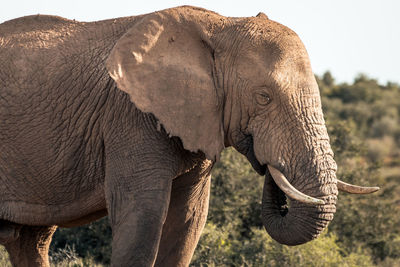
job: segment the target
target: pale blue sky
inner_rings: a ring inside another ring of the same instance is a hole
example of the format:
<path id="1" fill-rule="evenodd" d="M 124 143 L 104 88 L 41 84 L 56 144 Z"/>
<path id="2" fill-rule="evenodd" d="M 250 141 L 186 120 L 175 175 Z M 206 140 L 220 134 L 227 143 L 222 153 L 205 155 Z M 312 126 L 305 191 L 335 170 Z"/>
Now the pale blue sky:
<path id="1" fill-rule="evenodd" d="M 316 74 L 321 74 L 327 70 L 331 71 L 334 77 L 340 82 L 344 81 L 351 82 L 358 73 L 364 73 L 378 80 L 382 83 L 389 81 L 400 83 L 400 1 L 396 0 L 277 0 L 246 0 L 242 1 L 212 0 L 196 0 L 186 1 L 166 0 L 162 1 L 150 0 L 133 1 L 121 0 L 68 0 L 11 0 L 1 5 L 0 14 L 0 22 L 22 16 L 34 14 L 50 14 L 83 21 L 91 21 L 146 13 L 166 8 L 182 5 L 194 5 L 212 10 L 226 16 L 254 16 L 261 11 L 267 14 L 269 18 L 279 22 L 296 31 L 305 44 L 310 56 L 313 69 Z"/>

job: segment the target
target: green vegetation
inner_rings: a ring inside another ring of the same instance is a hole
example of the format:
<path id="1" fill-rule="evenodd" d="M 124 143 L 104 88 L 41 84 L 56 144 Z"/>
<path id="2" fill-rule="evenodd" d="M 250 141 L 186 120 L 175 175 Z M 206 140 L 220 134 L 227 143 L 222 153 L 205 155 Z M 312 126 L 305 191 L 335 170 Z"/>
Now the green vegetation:
<path id="1" fill-rule="evenodd" d="M 335 154 L 335 158 L 339 166 L 338 175 L 342 180 L 359 184 L 380 185 L 381 191 L 372 195 L 360 196 L 341 194 L 338 201 L 337 210 L 334 221 L 329 227 L 329 233 L 336 233 L 338 245 L 347 252 L 358 253 L 369 255 L 375 264 L 381 266 L 400 266 L 400 195 L 400 85 L 389 83 L 384 86 L 378 84 L 376 80 L 370 79 L 364 75 L 357 76 L 352 85 L 344 84 L 335 85 L 329 72 L 324 74 L 319 83 L 325 115 Z"/>
<path id="2" fill-rule="evenodd" d="M 338 177 L 344 181 L 366 185 L 378 185 L 382 187 L 378 193 L 362 196 L 340 194 L 334 220 L 321 237 L 304 245 L 293 247 L 283 246 L 271 239 L 262 227 L 261 218 L 261 202 L 263 178 L 255 173 L 245 158 L 232 149 L 225 150 L 220 161 L 213 170 L 212 186 L 208 221 L 192 261 L 192 266 L 393 266 L 400 266 L 400 107 L 400 86 L 392 83 L 381 85 L 375 80 L 362 75 L 358 76 L 352 84 L 336 84 L 331 74 L 327 72 L 321 77 L 316 77 L 320 87 L 324 111 L 331 142 L 339 168 Z M 111 246 L 110 242 L 111 234 L 106 218 L 84 227 L 69 229 L 59 229 L 55 234 L 51 249 L 51 256 L 54 266 L 94 266 L 95 262 L 107 267 L 110 261 Z M 0 266 L 7 266 L 6 253 L 0 249 Z"/>
<path id="3" fill-rule="evenodd" d="M 10 261 L 9 263 L 9 258 L 7 253 L 4 247 L 2 246 L 0 246 L 0 266 L 5 267 L 12 267 Z"/>

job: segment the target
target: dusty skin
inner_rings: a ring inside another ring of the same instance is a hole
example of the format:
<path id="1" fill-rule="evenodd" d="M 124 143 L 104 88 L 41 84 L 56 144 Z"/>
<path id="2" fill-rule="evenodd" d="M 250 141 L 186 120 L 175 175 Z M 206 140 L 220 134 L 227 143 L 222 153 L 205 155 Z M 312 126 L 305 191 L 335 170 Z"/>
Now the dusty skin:
<path id="1" fill-rule="evenodd" d="M 207 217 L 211 169 L 224 147 L 232 146 L 246 156 L 256 171 L 265 178 L 262 206 L 262 218 L 266 229 L 272 237 L 283 244 L 294 245 L 305 243 L 317 237 L 333 217 L 337 196 L 336 167 L 322 113 L 319 92 L 305 48 L 295 33 L 261 13 L 254 17 L 230 18 L 196 7 L 178 7 L 144 15 L 89 23 L 72 21 L 58 17 L 36 15 L 8 21 L 0 25 L 0 241 L 6 248 L 14 266 L 48 266 L 48 247 L 56 227 L 72 227 L 90 222 L 108 214 L 113 232 L 112 266 L 188 266 Z M 292 200 L 289 209 L 285 208 L 286 195 L 297 200 Z M 282 184 L 288 185 L 285 193 L 279 188 Z"/>

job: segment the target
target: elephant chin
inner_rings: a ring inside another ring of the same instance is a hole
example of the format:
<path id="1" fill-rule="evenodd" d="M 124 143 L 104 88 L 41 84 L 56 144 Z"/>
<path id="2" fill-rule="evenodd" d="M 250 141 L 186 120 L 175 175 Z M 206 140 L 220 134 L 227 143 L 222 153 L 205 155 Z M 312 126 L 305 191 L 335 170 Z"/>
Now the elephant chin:
<path id="1" fill-rule="evenodd" d="M 278 187 L 272 178 L 271 174 L 267 171 L 265 176 L 265 180 L 263 192 L 262 207 L 262 220 L 266 230 L 272 238 L 282 244 L 293 246 L 305 243 L 314 239 L 325 229 L 329 222 L 333 219 L 333 215 L 336 210 L 336 195 L 331 195 L 322 197 L 325 203 L 324 205 L 311 205 L 290 199 L 290 204 L 287 203 L 287 198 L 283 191 Z"/>

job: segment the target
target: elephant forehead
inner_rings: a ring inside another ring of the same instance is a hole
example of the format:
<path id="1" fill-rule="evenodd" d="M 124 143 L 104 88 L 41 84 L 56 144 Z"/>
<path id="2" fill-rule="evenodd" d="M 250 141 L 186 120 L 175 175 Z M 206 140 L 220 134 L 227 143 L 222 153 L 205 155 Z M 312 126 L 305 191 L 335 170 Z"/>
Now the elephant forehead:
<path id="1" fill-rule="evenodd" d="M 263 57 L 265 61 L 270 63 L 275 71 L 280 72 L 288 72 L 293 75 L 295 74 L 302 75 L 306 73 L 311 71 L 311 67 L 307 51 L 302 43 L 299 38 L 294 38 L 283 38 L 287 40 L 278 41 L 274 40 L 270 42 L 266 42 L 265 48 L 261 48 Z"/>
<path id="2" fill-rule="evenodd" d="M 298 49 L 305 50 L 302 42 L 298 35 L 291 29 L 279 23 L 272 20 L 267 20 L 258 18 L 250 17 L 244 22 L 238 31 L 248 38 L 255 46 L 273 46 L 274 49 L 278 49 L 284 53 L 289 53 L 293 52 L 293 47 L 296 47 Z"/>
<path id="3" fill-rule="evenodd" d="M 269 75 L 274 81 L 274 83 L 278 85 L 282 88 L 301 88 L 307 93 L 314 93 L 318 89 L 307 52 L 302 43 L 296 42 L 286 42 L 283 50 L 281 48 L 278 56 L 273 56 L 273 59 L 265 59 Z M 268 53 L 263 57 L 268 58 Z"/>
<path id="4" fill-rule="evenodd" d="M 309 59 L 308 54 L 301 40 L 295 35 L 286 35 L 281 33 L 275 37 L 267 36 L 262 36 L 263 40 L 258 42 L 251 42 L 247 45 L 243 45 L 241 51 L 237 56 L 241 58 L 237 62 L 240 73 L 246 73 L 256 81 L 260 79 L 260 77 L 272 76 L 276 79 L 278 83 L 285 82 L 289 79 L 297 80 L 301 78 L 312 78 L 313 76 Z"/>
<path id="5" fill-rule="evenodd" d="M 307 54 L 289 56 L 289 54 L 284 56 L 284 55 L 273 53 L 269 53 L 262 48 L 259 49 L 252 52 L 248 52 L 244 54 L 238 62 L 237 66 L 238 72 L 241 78 L 248 80 L 255 86 L 278 87 L 282 89 L 297 88 L 308 88 L 312 90 L 318 89 L 316 83 Z"/>

